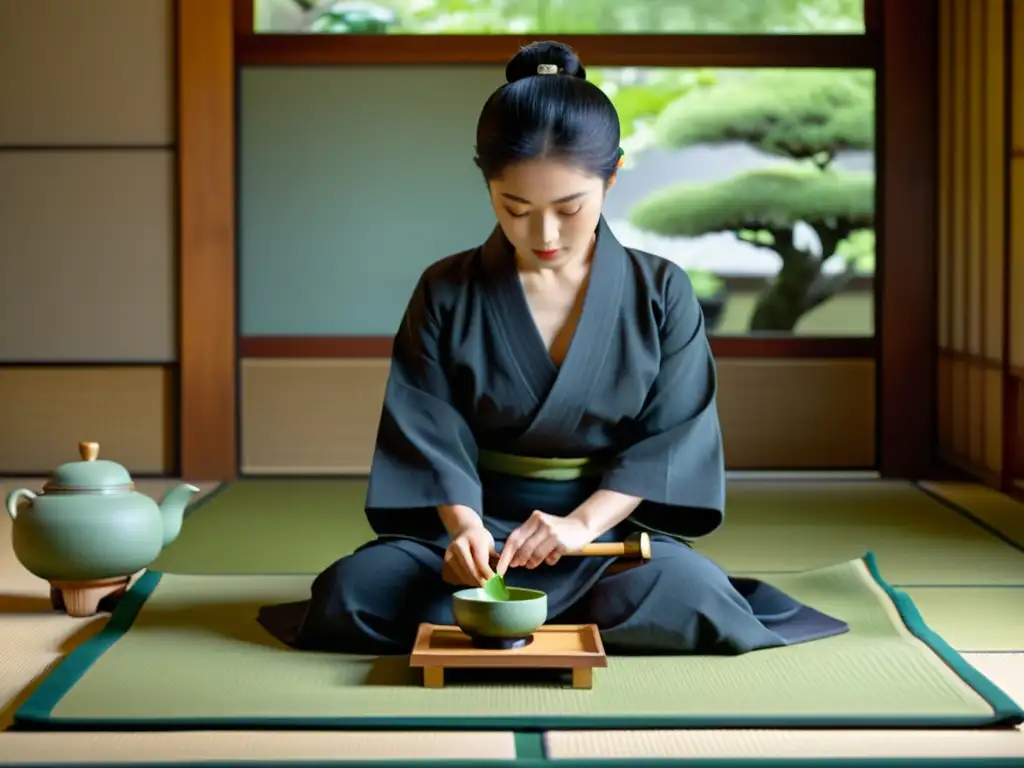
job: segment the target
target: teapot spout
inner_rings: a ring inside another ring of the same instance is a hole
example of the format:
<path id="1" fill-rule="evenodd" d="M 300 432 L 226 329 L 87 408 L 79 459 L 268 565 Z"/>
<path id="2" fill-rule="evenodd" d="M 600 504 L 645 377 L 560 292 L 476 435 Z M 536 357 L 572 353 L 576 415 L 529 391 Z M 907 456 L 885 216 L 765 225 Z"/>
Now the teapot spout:
<path id="1" fill-rule="evenodd" d="M 159 505 L 162 519 L 163 537 L 163 546 L 165 547 L 176 539 L 182 528 L 185 509 L 194 495 L 199 492 L 198 488 L 189 484 L 181 484 L 169 490 L 161 500 Z"/>

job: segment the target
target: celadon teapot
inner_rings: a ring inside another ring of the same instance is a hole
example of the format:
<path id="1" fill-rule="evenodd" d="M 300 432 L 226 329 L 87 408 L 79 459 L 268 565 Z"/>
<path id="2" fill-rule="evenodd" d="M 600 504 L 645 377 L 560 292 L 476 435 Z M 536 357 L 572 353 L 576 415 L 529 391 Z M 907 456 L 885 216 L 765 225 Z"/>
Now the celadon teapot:
<path id="1" fill-rule="evenodd" d="M 183 483 L 169 490 L 159 503 L 136 490 L 131 476 L 123 466 L 113 461 L 99 459 L 99 444 L 92 442 L 79 443 L 81 460 L 67 463 L 57 468 L 38 494 L 26 488 L 15 489 L 6 497 L 6 508 L 13 520 L 13 549 L 18 560 L 29 572 L 67 593 L 69 588 L 90 587 L 114 581 L 126 583 L 129 576 L 149 566 L 161 552 L 181 531 L 186 507 L 198 488 Z"/>

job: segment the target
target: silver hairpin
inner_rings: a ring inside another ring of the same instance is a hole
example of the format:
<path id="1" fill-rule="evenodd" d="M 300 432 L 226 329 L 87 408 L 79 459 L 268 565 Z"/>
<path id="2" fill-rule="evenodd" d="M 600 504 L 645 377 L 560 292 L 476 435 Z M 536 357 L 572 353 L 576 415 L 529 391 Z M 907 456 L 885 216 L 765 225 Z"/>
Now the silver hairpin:
<path id="1" fill-rule="evenodd" d="M 557 65 L 549 64 L 539 64 L 537 68 L 537 73 L 540 75 L 554 75 L 558 73 L 559 69 Z"/>

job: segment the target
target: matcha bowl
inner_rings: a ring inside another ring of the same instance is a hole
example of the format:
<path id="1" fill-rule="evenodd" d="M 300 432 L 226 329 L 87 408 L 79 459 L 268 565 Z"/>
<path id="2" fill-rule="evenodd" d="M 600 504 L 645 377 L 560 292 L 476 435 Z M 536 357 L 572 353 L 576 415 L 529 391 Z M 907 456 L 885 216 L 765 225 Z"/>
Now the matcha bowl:
<path id="1" fill-rule="evenodd" d="M 508 586 L 504 599 L 497 599 L 484 588 L 463 589 L 453 595 L 453 611 L 455 622 L 462 631 L 471 638 L 475 647 L 490 649 L 510 649 L 524 646 L 530 642 L 532 633 L 542 627 L 547 620 L 548 605 L 546 592 L 535 590 Z"/>

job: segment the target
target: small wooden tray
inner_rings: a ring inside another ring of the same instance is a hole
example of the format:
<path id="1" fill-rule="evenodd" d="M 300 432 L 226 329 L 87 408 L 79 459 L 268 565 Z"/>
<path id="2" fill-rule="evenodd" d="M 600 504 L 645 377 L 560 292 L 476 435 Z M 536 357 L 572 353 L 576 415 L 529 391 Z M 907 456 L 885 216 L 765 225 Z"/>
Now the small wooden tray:
<path id="1" fill-rule="evenodd" d="M 547 625 L 535 631 L 529 644 L 523 647 L 506 650 L 489 650 L 474 647 L 470 638 L 457 627 L 422 623 L 419 629 L 410 659 L 410 666 L 423 668 L 423 683 L 425 687 L 439 688 L 444 686 L 444 672 L 446 668 L 483 668 L 572 669 L 572 688 L 592 688 L 592 669 L 607 666 L 606 654 L 596 625 Z"/>

